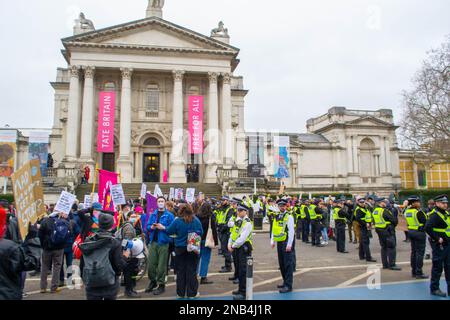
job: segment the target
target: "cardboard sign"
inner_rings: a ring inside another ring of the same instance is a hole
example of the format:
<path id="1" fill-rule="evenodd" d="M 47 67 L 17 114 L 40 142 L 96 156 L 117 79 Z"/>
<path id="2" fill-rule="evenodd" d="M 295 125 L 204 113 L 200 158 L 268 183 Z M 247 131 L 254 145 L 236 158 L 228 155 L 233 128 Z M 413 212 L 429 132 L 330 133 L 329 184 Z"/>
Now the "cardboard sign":
<path id="1" fill-rule="evenodd" d="M 33 184 L 33 191 L 34 199 L 36 206 L 36 210 L 38 218 L 46 214 L 46 209 L 44 201 L 44 195 L 42 179 L 41 172 L 40 167 L 41 169 L 41 164 L 38 159 L 30 160 L 31 172 L 31 176 Z"/>
<path id="2" fill-rule="evenodd" d="M 111 192 L 112 200 L 114 204 L 114 206 L 122 205 L 126 204 L 126 201 L 122 185 L 120 184 L 116 184 L 118 185 L 112 185 L 111 188 Z"/>
<path id="3" fill-rule="evenodd" d="M 188 188 L 186 191 L 186 201 L 189 203 L 194 203 L 195 201 L 195 188 Z"/>
<path id="4" fill-rule="evenodd" d="M 67 214 L 71 213 L 70 212 L 72 207 L 76 200 L 76 196 L 72 194 L 65 191 L 64 190 L 61 194 L 59 199 L 54 209 L 54 212 L 61 212 Z"/>
<path id="5" fill-rule="evenodd" d="M 144 182 L 141 187 L 140 197 L 141 199 L 145 199 L 146 198 L 147 190 L 147 186 Z"/>
<path id="6" fill-rule="evenodd" d="M 21 168 L 11 175 L 15 200 L 20 233 L 23 239 L 25 238 L 28 233 L 28 229 L 29 223 L 35 224 L 38 219 L 44 211 L 44 215 L 46 210 L 42 211 L 43 202 L 43 198 L 34 198 L 37 196 L 39 197 L 43 192 L 39 190 L 35 191 L 35 184 L 32 179 L 39 180 L 40 174 L 35 170 L 39 170 L 38 167 L 33 170 L 29 161 Z M 42 184 L 40 182 L 36 189 L 42 188 Z M 35 173 L 33 179 L 33 172 Z"/>

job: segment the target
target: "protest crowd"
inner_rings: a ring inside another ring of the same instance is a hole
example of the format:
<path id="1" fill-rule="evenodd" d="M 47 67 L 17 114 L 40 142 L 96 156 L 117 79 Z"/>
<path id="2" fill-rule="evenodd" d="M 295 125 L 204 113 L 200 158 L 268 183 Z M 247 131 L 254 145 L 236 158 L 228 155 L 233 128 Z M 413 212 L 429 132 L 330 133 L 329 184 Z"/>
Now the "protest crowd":
<path id="1" fill-rule="evenodd" d="M 336 198 L 328 197 L 305 199 L 301 196 L 276 195 L 245 196 L 241 199 L 225 196 L 220 199 L 211 198 L 201 193 L 184 197 L 166 196 L 148 193 L 147 199 L 126 200 L 125 204 L 106 210 L 104 204 L 94 200 L 92 204 L 74 202 L 69 212 L 58 211 L 55 205 L 48 206 L 46 215 L 28 227 L 28 233 L 24 239 L 20 235 L 14 202 L 0 201 L 0 299 L 19 300 L 27 296 L 24 290 L 27 273 L 33 276 L 40 275 L 40 294 L 57 294 L 62 287 L 74 284 L 76 272 L 82 278 L 87 300 L 116 300 L 122 285 L 126 297 L 137 299 L 141 297 L 136 290 L 136 280 L 148 275 L 148 284 L 144 294 L 158 296 L 165 292 L 169 272 L 173 270 L 176 276 L 176 292 L 179 299 L 194 299 L 199 297 L 199 286 L 213 284 L 208 275 L 213 250 L 217 249 L 224 262 L 221 273 L 229 273 L 237 289 L 233 294 L 236 300 L 244 300 L 246 296 L 246 262 L 253 252 L 254 218 L 260 215 L 270 227 L 270 244 L 266 245 L 269 253 L 271 247 L 277 251 L 279 266 L 283 281 L 278 287 L 280 294 L 291 292 L 294 288 L 293 279 L 297 261 L 295 243 L 301 241 L 316 248 L 324 247 L 335 241 L 337 254 L 347 254 L 346 243 L 359 243 L 359 258 L 369 263 L 376 262 L 370 251 L 370 243 L 377 233 L 380 242 L 383 268 L 394 271 L 401 270 L 396 264 L 396 228 L 403 228 L 406 241 L 411 243 L 411 275 L 419 280 L 428 278 L 423 269 L 423 260 L 433 255 L 433 262 L 430 291 L 432 295 L 445 296 L 439 287 L 439 280 L 444 269 L 449 289 L 450 237 L 450 215 L 448 211 L 448 196 L 443 195 L 430 200 L 424 208 L 418 197 L 411 197 L 401 204 L 385 198 L 372 195 Z M 432 250 L 427 251 L 427 238 Z"/>

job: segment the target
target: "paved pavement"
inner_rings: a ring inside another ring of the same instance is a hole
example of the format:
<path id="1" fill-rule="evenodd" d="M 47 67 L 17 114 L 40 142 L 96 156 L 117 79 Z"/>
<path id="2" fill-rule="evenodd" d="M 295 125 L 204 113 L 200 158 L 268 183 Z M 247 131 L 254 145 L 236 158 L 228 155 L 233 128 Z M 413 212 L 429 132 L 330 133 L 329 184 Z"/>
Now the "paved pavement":
<path id="1" fill-rule="evenodd" d="M 340 254 L 336 252 L 336 243 L 330 240 L 328 247 L 318 248 L 297 242 L 296 246 L 297 258 L 297 270 L 294 276 L 294 292 L 286 295 L 281 295 L 276 292 L 276 286 L 281 283 L 281 276 L 278 267 L 276 251 L 271 249 L 269 243 L 269 233 L 256 233 L 254 239 L 255 248 L 254 255 L 254 285 L 255 299 L 284 300 L 298 299 L 302 300 L 315 299 L 327 300 L 346 299 L 350 300 L 355 299 L 423 300 L 432 298 L 429 294 L 429 282 L 411 279 L 409 263 L 410 243 L 403 243 L 404 237 L 403 232 L 398 232 L 398 249 L 397 260 L 403 271 L 380 270 L 381 265 L 380 248 L 376 233 L 371 242 L 372 255 L 379 262 L 375 263 L 367 263 L 358 259 L 358 245 L 346 243 L 349 254 Z M 218 256 L 217 250 L 214 251 L 210 267 L 209 279 L 215 282 L 211 285 L 201 286 L 199 290 L 202 299 L 221 299 L 226 300 L 231 298 L 231 292 L 238 287 L 227 280 L 232 274 L 221 274 L 217 272 L 223 264 L 223 258 Z M 84 288 L 70 290 L 66 287 L 58 294 L 39 294 L 39 277 L 29 278 L 26 283 L 26 291 L 30 295 L 25 299 L 32 300 L 85 300 Z M 138 292 L 142 294 L 142 299 L 154 300 L 165 299 L 175 299 L 176 295 L 174 278 L 171 272 L 166 289 L 166 293 L 159 297 L 143 293 L 148 283 L 147 277 L 138 282 Z M 381 289 L 368 290 L 367 284 L 376 286 L 378 278 L 381 283 Z M 429 275 L 431 268 L 431 260 L 426 260 L 424 270 Z M 124 299 L 122 289 L 119 299 Z M 445 290 L 446 286 L 442 284 L 441 289 Z"/>

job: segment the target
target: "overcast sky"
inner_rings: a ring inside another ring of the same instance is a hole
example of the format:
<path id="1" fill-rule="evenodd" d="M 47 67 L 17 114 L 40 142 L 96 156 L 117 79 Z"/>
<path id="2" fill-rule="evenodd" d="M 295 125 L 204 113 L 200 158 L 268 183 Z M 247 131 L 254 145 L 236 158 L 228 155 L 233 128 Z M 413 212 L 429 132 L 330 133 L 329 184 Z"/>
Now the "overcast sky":
<path id="1" fill-rule="evenodd" d="M 231 34 L 231 44 L 241 49 L 241 64 L 234 74 L 244 76 L 245 86 L 250 92 L 246 101 L 246 129 L 251 130 L 257 128 L 278 129 L 291 132 L 306 132 L 306 119 L 321 115 L 333 106 L 345 106 L 349 108 L 376 110 L 380 108 L 394 108 L 397 121 L 401 113 L 401 90 L 410 88 L 410 80 L 431 48 L 439 46 L 450 31 L 449 18 L 450 0 L 286 0 L 165 0 L 164 19 L 207 35 L 222 19 Z M 7 124 L 14 127 L 50 128 L 53 124 L 53 90 L 48 82 L 55 80 L 57 67 L 67 67 L 60 51 L 62 47 L 60 39 L 72 35 L 73 21 L 82 10 L 93 21 L 97 29 L 144 18 L 148 0 L 41 0 L 37 1 L 23 0 L 8 1 L 0 0 L 0 39 L 2 46 L 0 53 L 1 69 L 0 128 Z"/>

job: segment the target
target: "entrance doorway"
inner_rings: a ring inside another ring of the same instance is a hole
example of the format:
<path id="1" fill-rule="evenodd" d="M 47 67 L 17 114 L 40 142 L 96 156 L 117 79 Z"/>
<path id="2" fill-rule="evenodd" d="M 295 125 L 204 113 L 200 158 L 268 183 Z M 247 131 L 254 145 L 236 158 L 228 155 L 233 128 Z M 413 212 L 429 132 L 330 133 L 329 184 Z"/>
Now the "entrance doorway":
<path id="1" fill-rule="evenodd" d="M 143 182 L 158 183 L 160 182 L 160 154 L 144 154 L 143 159 Z"/>
<path id="2" fill-rule="evenodd" d="M 113 153 L 104 153 L 103 156 L 102 162 L 102 166 L 103 170 L 109 171 L 111 172 L 115 172 L 115 154 Z"/>

